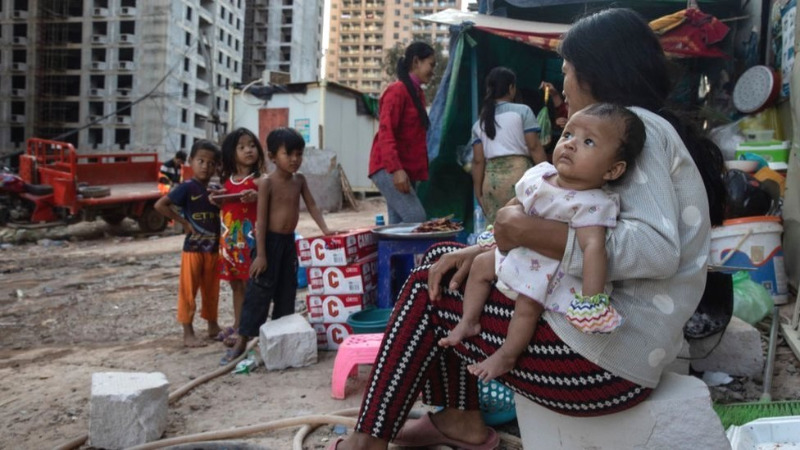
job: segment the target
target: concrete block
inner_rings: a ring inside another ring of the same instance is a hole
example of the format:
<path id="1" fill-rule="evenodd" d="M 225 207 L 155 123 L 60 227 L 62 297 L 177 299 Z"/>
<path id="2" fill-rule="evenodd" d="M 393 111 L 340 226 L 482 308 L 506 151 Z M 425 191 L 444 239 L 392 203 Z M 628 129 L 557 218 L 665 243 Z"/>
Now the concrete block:
<path id="1" fill-rule="evenodd" d="M 687 340 L 684 339 L 681 349 L 678 354 L 676 359 L 665 367 L 664 371 L 675 373 L 681 375 L 689 375 L 690 371 L 690 362 L 689 358 L 691 357 L 690 350 L 690 345 Z"/>
<path id="2" fill-rule="evenodd" d="M 527 450 L 551 450 L 558 449 L 581 450 L 666 450 L 684 449 L 729 450 L 730 446 L 718 417 L 712 409 L 709 391 L 704 382 L 694 377 L 665 372 L 659 385 L 647 400 L 632 408 L 616 414 L 587 418 L 572 417 L 553 412 L 519 395 L 515 396 L 517 415 L 523 446 Z"/>
<path id="3" fill-rule="evenodd" d="M 304 317 L 298 314 L 292 314 L 273 321 L 269 321 L 261 326 L 259 344 L 262 359 L 267 370 L 278 370 L 290 367 L 304 367 L 317 362 L 317 340 L 316 333 Z"/>
<path id="4" fill-rule="evenodd" d="M 690 350 L 692 358 L 702 358 L 691 361 L 692 368 L 697 371 L 712 371 L 723 372 L 735 376 L 745 376 L 757 379 L 762 379 L 765 360 L 764 352 L 762 348 L 760 332 L 752 326 L 736 317 L 733 317 L 721 338 L 717 335 L 698 340 L 692 340 Z M 718 341 L 718 345 L 714 348 Z"/>
<path id="5" fill-rule="evenodd" d="M 92 447 L 110 449 L 126 448 L 156 440 L 164 434 L 167 424 L 167 416 L 169 383 L 163 373 L 141 373 L 105 372 L 92 374 L 89 429 L 89 443 Z"/>

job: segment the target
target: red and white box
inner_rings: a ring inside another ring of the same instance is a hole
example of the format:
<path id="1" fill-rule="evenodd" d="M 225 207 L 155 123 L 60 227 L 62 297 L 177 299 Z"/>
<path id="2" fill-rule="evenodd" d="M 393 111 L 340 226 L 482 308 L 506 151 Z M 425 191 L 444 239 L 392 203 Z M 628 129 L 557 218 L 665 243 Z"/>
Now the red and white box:
<path id="1" fill-rule="evenodd" d="M 349 336 L 353 333 L 351 327 L 345 323 L 317 323 L 312 325 L 317 334 L 318 349 L 327 350 L 334 350 L 338 349 L 340 344 Z"/>
<path id="2" fill-rule="evenodd" d="M 376 303 L 376 290 L 372 289 L 367 292 L 362 294 L 318 295 L 307 295 L 306 300 L 309 312 L 308 319 L 310 323 L 345 323 L 351 314 L 364 310 L 367 307 Z"/>
<path id="3" fill-rule="evenodd" d="M 361 294 L 374 289 L 377 285 L 377 259 L 373 257 L 347 266 L 311 267 L 307 269 L 308 283 L 308 293 L 313 294 Z"/>
<path id="4" fill-rule="evenodd" d="M 301 267 L 320 266 L 344 266 L 365 259 L 377 251 L 377 239 L 370 228 L 361 228 L 329 236 L 322 236 L 300 239 L 296 241 L 299 264 Z"/>

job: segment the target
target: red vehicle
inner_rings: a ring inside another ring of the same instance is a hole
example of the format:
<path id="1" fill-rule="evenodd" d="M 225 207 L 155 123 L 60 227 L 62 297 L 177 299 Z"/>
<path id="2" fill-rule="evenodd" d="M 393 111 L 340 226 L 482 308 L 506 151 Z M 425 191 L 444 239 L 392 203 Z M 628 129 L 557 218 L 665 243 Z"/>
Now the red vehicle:
<path id="1" fill-rule="evenodd" d="M 100 218 L 110 224 L 118 224 L 127 216 L 138 221 L 141 230 L 147 232 L 158 232 L 166 228 L 167 220 L 154 209 L 154 203 L 164 194 L 160 193 L 158 180 L 160 164 L 156 153 L 78 154 L 70 143 L 33 138 L 28 140 L 26 152 L 20 156 L 19 177 L 4 173 L 0 190 L 0 222 L 8 221 L 23 224 L 69 223 Z"/>

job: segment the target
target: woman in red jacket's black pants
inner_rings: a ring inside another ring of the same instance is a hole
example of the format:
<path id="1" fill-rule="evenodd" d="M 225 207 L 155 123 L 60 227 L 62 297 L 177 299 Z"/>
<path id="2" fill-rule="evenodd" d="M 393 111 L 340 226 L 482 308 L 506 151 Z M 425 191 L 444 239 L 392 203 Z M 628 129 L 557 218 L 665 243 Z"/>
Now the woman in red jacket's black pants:
<path id="1" fill-rule="evenodd" d="M 374 139 L 370 154 L 369 175 L 387 202 L 389 224 L 419 222 L 426 220 L 426 213 L 415 191 L 416 182 L 428 180 L 428 164 L 426 138 L 429 121 L 425 107 L 425 98 L 420 85 L 429 82 L 432 78 L 435 65 L 434 49 L 428 44 L 423 42 L 414 42 L 406 48 L 404 56 L 399 59 L 397 66 L 398 81 L 391 83 L 382 94 L 379 105 L 379 129 Z"/>

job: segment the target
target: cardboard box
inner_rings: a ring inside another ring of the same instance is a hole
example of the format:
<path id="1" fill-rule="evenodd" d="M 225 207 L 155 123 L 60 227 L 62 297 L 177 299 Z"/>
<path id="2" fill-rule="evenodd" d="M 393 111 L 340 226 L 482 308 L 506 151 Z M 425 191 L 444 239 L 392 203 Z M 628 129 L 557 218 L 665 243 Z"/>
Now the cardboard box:
<path id="1" fill-rule="evenodd" d="M 313 294 L 361 294 L 374 289 L 377 285 L 377 258 L 373 258 L 346 266 L 312 267 L 307 269 L 308 281 L 308 293 Z"/>
<path id="2" fill-rule="evenodd" d="M 370 228 L 363 228 L 329 236 L 322 236 L 300 239 L 296 241 L 299 264 L 301 267 L 320 266 L 345 266 L 366 259 L 377 251 L 377 239 Z"/>
<path id="3" fill-rule="evenodd" d="M 348 324 L 342 323 L 319 323 L 317 324 L 311 324 L 317 333 L 318 349 L 325 350 L 336 350 L 344 340 L 344 339 L 354 333 Z"/>
<path id="4" fill-rule="evenodd" d="M 362 311 L 365 307 L 376 304 L 376 290 L 373 289 L 363 294 L 317 295 L 309 294 L 306 298 L 309 313 L 308 317 L 309 323 L 345 323 L 348 317 L 354 313 Z"/>

